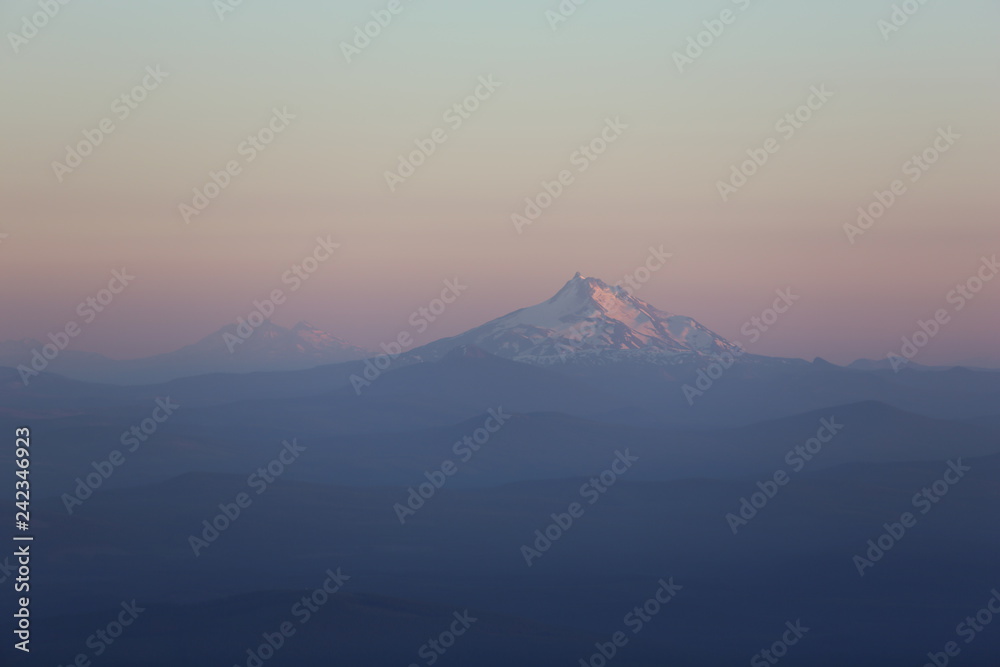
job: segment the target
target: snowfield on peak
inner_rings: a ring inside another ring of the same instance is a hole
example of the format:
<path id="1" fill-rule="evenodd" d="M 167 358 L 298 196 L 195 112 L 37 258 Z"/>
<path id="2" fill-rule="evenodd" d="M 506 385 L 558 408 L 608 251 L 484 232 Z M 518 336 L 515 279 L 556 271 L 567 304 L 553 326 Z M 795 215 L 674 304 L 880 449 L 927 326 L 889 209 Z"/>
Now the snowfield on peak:
<path id="1" fill-rule="evenodd" d="M 610 286 L 599 279 L 586 277 L 578 273 L 552 297 L 543 303 L 515 311 L 457 336 L 436 341 L 413 351 L 413 355 L 424 361 L 440 359 L 449 351 L 459 346 L 474 346 L 501 357 L 524 362 L 546 365 L 568 361 L 604 363 L 623 360 L 641 360 L 647 362 L 672 363 L 689 360 L 693 357 L 712 357 L 728 352 L 738 356 L 741 352 L 738 347 L 691 318 L 665 312 L 631 295 L 621 286 Z"/>

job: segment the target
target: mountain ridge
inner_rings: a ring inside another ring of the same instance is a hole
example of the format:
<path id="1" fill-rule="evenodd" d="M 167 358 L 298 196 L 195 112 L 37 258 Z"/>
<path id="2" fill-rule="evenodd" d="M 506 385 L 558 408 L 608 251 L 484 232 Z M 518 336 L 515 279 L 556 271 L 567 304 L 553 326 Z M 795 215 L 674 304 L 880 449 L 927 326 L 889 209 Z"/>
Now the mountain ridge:
<path id="1" fill-rule="evenodd" d="M 664 311 L 630 294 L 625 288 L 577 273 L 546 301 L 505 314 L 455 336 L 441 338 L 403 353 L 400 362 L 416 363 L 441 361 L 451 354 L 477 356 L 488 355 L 538 366 L 585 368 L 612 365 L 642 373 L 642 367 L 680 373 L 722 359 L 727 369 L 737 361 L 744 371 L 769 366 L 805 365 L 859 371 L 884 371 L 889 365 L 885 359 L 860 359 L 844 367 L 818 358 L 813 361 L 754 355 L 690 317 Z M 121 360 L 72 348 L 61 350 L 43 370 L 79 381 L 122 385 L 155 384 L 181 378 L 217 373 L 245 373 L 300 370 L 373 358 L 374 354 L 303 321 L 287 328 L 265 319 L 259 326 L 231 323 L 195 342 L 172 351 L 135 359 Z M 32 338 L 0 342 L 0 367 L 29 367 L 48 342 Z M 911 364 L 906 371 L 949 369 Z M 727 375 L 739 376 L 736 369 Z"/>
<path id="2" fill-rule="evenodd" d="M 168 352 L 132 359 L 115 359 L 101 354 L 68 348 L 43 358 L 48 362 L 44 370 L 72 379 L 89 382 L 119 384 L 153 384 L 189 376 L 223 372 L 243 373 L 276 370 L 299 370 L 322 365 L 363 359 L 368 352 L 304 321 L 287 328 L 266 320 L 260 326 L 251 328 L 248 335 L 241 328 L 249 325 L 229 324 L 193 343 Z M 44 353 L 45 341 L 30 338 L 0 343 L 0 366 L 32 368 L 32 359 Z"/>

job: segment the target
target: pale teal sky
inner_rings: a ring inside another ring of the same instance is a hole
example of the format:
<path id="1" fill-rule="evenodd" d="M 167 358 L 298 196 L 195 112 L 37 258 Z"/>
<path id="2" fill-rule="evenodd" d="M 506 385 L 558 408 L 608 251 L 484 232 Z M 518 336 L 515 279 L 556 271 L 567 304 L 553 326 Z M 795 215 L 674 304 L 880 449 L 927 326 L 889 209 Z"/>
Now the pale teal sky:
<path id="1" fill-rule="evenodd" d="M 471 289 L 419 342 L 453 334 L 507 311 L 547 298 L 578 270 L 613 282 L 642 263 L 650 245 L 664 245 L 675 257 L 638 295 L 662 308 L 690 315 L 737 341 L 742 322 L 766 306 L 775 288 L 792 286 L 804 295 L 796 311 L 759 342 L 756 352 L 839 360 L 881 356 L 942 302 L 954 283 L 972 275 L 982 254 L 997 252 L 994 157 L 1000 149 L 997 22 L 1000 10 L 994 1 L 927 3 L 886 42 L 876 23 L 891 16 L 893 2 L 850 0 L 838 3 L 771 1 L 670 2 L 590 0 L 554 32 L 545 15 L 559 0 L 497 3 L 403 0 L 402 11 L 350 65 L 338 47 L 389 0 L 267 3 L 247 0 L 220 21 L 211 0 L 69 2 L 15 54 L 8 35 L 39 9 L 37 2 L 14 0 L 0 6 L 0 119 L 6 135 L 0 165 L 3 296 L 8 314 L 0 325 L 0 339 L 45 335 L 73 317 L 75 305 L 121 264 L 136 268 L 137 284 L 79 339 L 79 347 L 128 357 L 178 347 L 246 314 L 251 300 L 279 286 L 281 273 L 310 250 L 318 233 L 334 235 L 344 249 L 274 317 L 280 324 L 305 319 L 361 345 L 374 346 L 405 328 L 408 314 L 434 296 L 443 278 L 461 276 Z M 931 145 L 939 128 L 950 126 L 963 137 L 869 232 L 850 245 L 843 230 L 875 191 L 888 188 L 910 156 Z M 924 353 L 929 363 L 995 355 L 1000 285 L 997 280 Z M 620 117 L 629 127 L 534 225 L 517 235 L 509 217 L 570 163 L 574 150 L 597 135 L 608 117 Z M 244 161 L 237 146 L 267 124 L 274 108 L 287 108 L 296 118 L 191 225 L 182 221 L 177 208 L 230 160 Z M 806 101 L 811 87 L 826 85 L 835 95 L 725 204 L 716 187 L 746 155 L 776 133 L 774 122 Z M 473 92 L 484 74 L 503 84 L 406 182 L 390 193 L 383 174 L 436 128 L 448 128 L 443 112 Z M 158 65 L 170 75 L 60 184 L 51 164 L 112 112 L 112 103 Z M 682 75 L 672 56 L 727 7 L 737 18 Z"/>

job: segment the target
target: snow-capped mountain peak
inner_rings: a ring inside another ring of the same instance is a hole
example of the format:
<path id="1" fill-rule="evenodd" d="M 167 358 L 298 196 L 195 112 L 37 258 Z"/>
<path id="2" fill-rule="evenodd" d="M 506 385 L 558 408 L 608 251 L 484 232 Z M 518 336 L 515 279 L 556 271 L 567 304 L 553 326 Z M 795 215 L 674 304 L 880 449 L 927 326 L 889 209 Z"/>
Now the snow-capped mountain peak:
<path id="1" fill-rule="evenodd" d="M 413 352 L 422 359 L 436 359 L 458 345 L 472 345 L 502 357 L 545 365 L 568 360 L 604 362 L 625 359 L 639 359 L 671 363 L 696 356 L 713 356 L 726 352 L 738 352 L 736 346 L 690 318 L 665 312 L 631 295 L 622 287 L 609 285 L 601 280 L 578 273 L 551 298 L 534 306 L 518 310 L 455 337 L 434 342 Z"/>

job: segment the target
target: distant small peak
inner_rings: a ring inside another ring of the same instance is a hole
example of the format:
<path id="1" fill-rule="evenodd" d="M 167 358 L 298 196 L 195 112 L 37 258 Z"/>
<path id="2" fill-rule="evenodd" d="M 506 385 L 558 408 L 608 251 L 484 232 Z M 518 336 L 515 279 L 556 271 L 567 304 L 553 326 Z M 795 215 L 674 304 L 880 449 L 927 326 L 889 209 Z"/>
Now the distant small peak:
<path id="1" fill-rule="evenodd" d="M 585 280 L 588 278 L 582 274 L 582 273 L 578 271 L 573 277 L 573 280 Z"/>

